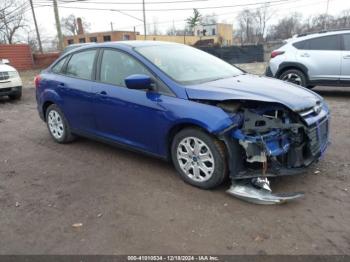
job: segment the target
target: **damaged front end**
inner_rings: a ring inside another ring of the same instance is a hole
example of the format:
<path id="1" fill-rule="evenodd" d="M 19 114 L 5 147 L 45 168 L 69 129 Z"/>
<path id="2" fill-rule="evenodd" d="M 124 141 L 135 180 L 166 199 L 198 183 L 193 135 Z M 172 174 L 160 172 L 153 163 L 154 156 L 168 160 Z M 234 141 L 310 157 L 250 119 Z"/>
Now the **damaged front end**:
<path id="1" fill-rule="evenodd" d="M 295 112 L 280 104 L 251 101 L 225 101 L 215 104 L 231 115 L 233 122 L 231 126 L 220 132 L 219 136 L 226 144 L 229 155 L 229 161 L 230 177 L 233 183 L 228 193 L 251 202 L 262 204 L 275 204 L 302 197 L 302 193 L 282 194 L 272 194 L 269 184 L 268 177 L 273 177 L 303 173 L 307 167 L 320 158 L 328 145 L 328 132 L 329 112 L 327 106 L 319 100 L 313 108 L 308 108 Z"/>

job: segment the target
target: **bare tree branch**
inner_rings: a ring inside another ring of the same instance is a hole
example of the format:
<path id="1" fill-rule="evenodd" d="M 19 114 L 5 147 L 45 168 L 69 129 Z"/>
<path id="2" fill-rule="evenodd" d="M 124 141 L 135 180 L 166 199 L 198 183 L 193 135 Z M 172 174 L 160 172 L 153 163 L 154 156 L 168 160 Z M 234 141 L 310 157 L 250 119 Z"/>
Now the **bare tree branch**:
<path id="1" fill-rule="evenodd" d="M 14 41 L 15 36 L 19 29 L 26 27 L 25 12 L 26 3 L 21 1 L 11 0 L 4 0 L 0 2 L 0 36 L 5 43 L 12 44 Z"/>

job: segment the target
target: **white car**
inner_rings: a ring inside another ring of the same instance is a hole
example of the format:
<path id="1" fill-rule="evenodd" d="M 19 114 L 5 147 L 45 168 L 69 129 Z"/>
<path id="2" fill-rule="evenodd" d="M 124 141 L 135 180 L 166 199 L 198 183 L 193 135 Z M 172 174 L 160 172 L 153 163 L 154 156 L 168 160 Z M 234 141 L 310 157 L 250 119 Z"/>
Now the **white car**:
<path id="1" fill-rule="evenodd" d="M 10 62 L 6 59 L 0 59 L 0 96 L 7 96 L 11 99 L 20 99 L 22 95 L 22 82 L 20 77 L 19 74 L 15 68 L 7 64 Z"/>
<path id="2" fill-rule="evenodd" d="M 284 45 L 271 53 L 271 58 L 266 71 L 267 76 L 278 78 L 282 80 L 287 81 L 310 88 L 317 85 L 323 85 L 350 86 L 350 30 L 336 30 L 332 31 L 299 35 L 291 39 L 288 39 Z"/>

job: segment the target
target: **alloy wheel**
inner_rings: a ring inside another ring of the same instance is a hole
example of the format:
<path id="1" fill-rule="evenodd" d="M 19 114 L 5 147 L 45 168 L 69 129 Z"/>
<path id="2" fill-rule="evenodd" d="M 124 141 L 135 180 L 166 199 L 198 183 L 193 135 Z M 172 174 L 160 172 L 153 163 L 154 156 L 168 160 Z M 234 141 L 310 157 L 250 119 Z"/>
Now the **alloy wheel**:
<path id="1" fill-rule="evenodd" d="M 283 76 L 281 80 L 293 83 L 298 85 L 302 85 L 302 81 L 301 77 L 297 74 L 293 73 L 289 73 L 284 76 Z"/>
<path id="2" fill-rule="evenodd" d="M 178 144 L 177 151 L 177 159 L 180 167 L 183 172 L 192 180 L 198 182 L 203 182 L 209 180 L 212 176 L 215 169 L 215 163 L 213 155 L 208 145 L 201 140 L 195 137 L 186 137 Z"/>
<path id="3" fill-rule="evenodd" d="M 59 139 L 61 139 L 64 135 L 64 126 L 63 121 L 61 116 L 57 111 L 53 110 L 51 110 L 48 115 L 48 123 L 49 129 L 54 138 Z"/>

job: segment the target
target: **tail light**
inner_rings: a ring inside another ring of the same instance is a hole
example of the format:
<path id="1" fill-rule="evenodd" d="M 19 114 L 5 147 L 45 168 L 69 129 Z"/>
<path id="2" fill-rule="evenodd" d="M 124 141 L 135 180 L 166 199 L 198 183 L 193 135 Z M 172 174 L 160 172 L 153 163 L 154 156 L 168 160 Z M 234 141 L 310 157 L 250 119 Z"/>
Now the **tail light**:
<path id="1" fill-rule="evenodd" d="M 285 53 L 284 51 L 272 51 L 271 54 L 271 58 L 273 58 L 279 55 L 281 55 Z"/>
<path id="2" fill-rule="evenodd" d="M 38 88 L 41 80 L 41 76 L 40 75 L 36 75 L 38 76 L 35 76 L 34 81 L 35 87 Z"/>

